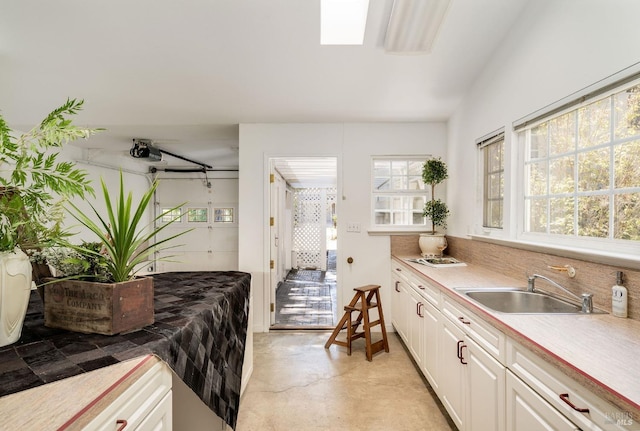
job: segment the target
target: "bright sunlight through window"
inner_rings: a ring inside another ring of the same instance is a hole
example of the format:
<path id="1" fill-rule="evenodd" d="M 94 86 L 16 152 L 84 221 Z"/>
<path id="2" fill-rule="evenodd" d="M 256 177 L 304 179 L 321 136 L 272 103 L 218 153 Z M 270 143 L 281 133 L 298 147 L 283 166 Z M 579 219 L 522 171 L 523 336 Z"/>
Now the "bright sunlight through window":
<path id="1" fill-rule="evenodd" d="M 364 35 L 367 18 L 369 0 L 321 0 L 321 45 L 362 45 L 364 40 Z"/>

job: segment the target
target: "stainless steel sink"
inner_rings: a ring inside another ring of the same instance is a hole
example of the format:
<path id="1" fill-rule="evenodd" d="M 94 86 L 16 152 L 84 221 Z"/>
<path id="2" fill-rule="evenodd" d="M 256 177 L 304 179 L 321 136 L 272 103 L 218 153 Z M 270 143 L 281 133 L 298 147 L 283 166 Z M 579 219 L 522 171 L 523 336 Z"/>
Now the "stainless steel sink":
<path id="1" fill-rule="evenodd" d="M 529 314 L 587 314 L 582 311 L 581 306 L 544 293 L 527 291 L 516 288 L 504 287 L 506 288 L 460 288 L 454 289 L 483 306 L 495 311 L 506 313 Z M 600 311 L 594 310 L 593 313 L 601 313 Z"/>

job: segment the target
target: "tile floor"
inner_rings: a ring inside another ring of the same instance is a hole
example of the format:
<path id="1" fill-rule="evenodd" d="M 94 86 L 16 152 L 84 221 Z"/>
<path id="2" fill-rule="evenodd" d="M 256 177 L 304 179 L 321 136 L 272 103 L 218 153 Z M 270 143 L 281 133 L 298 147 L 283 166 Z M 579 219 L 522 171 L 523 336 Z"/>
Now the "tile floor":
<path id="1" fill-rule="evenodd" d="M 285 430 L 308 431 L 344 430 L 351 431 L 450 431 L 455 429 L 421 376 L 395 333 L 389 333 L 390 353 L 378 352 L 371 363 L 365 360 L 364 341 L 355 341 L 351 357 L 346 354 L 346 349 L 335 345 L 325 350 L 324 345 L 330 335 L 329 331 L 283 332 L 254 333 L 254 370 L 240 404 L 237 431 L 281 431 Z"/>
<path id="2" fill-rule="evenodd" d="M 284 281 L 279 284 L 276 293 L 276 312 L 274 329 L 291 328 L 307 328 L 311 327 L 322 328 L 333 328 L 337 322 L 336 275 L 335 271 L 305 270 L 291 270 Z"/>

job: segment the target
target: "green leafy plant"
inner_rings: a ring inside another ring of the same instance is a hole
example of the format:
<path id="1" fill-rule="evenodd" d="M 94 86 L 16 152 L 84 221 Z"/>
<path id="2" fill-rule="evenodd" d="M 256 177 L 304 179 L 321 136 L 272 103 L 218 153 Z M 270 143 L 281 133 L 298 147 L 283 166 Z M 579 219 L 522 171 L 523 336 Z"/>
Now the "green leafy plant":
<path id="1" fill-rule="evenodd" d="M 121 282 L 133 279 L 144 263 L 151 261 L 151 257 L 154 252 L 174 247 L 167 244 L 171 240 L 189 231 L 184 231 L 154 243 L 153 240 L 156 235 L 177 220 L 177 217 L 154 228 L 155 223 L 181 206 L 181 204 L 164 212 L 155 218 L 152 223 L 145 224 L 142 220 L 157 188 L 158 183 L 154 182 L 150 188 L 146 191 L 139 202 L 134 206 L 131 192 L 125 193 L 123 176 L 121 171 L 120 178 L 119 194 L 115 201 L 112 200 L 105 182 L 101 179 L 102 192 L 106 206 L 106 217 L 101 216 L 94 206 L 90 204 L 97 221 L 91 219 L 73 203 L 69 201 L 70 213 L 76 220 L 96 235 L 101 246 L 101 250 L 78 246 L 67 243 L 65 245 L 74 249 L 85 256 L 96 258 L 105 258 L 103 264 L 111 282 Z"/>
<path id="2" fill-rule="evenodd" d="M 29 250 L 28 252 L 30 259 L 33 264 L 45 264 L 55 270 L 54 277 L 69 279 L 88 279 L 92 281 L 109 281 L 111 277 L 106 268 L 106 257 L 100 253 L 103 249 L 101 242 L 82 242 L 79 247 L 81 249 L 88 249 L 97 253 L 90 256 L 79 252 L 73 248 L 60 246 L 48 247 L 41 250 Z"/>
<path id="3" fill-rule="evenodd" d="M 0 114 L 0 251 L 12 251 L 17 247 L 23 250 L 45 246 L 69 234 L 61 228 L 64 213 L 62 204 L 64 200 L 73 197 L 84 198 L 87 194 L 94 195 L 86 171 L 76 168 L 73 162 L 57 160 L 59 153 L 55 151 L 71 141 L 81 138 L 86 138 L 100 130 L 75 126 L 69 117 L 78 113 L 82 109 L 83 100 L 68 99 L 65 104 L 49 113 L 41 123 L 26 133 L 14 137 L 4 118 Z"/>
<path id="4" fill-rule="evenodd" d="M 436 226 L 440 226 L 446 229 L 446 219 L 450 213 L 445 202 L 439 199 L 435 199 L 435 186 L 439 184 L 448 178 L 447 165 L 441 158 L 433 158 L 425 161 L 422 174 L 423 182 L 431 186 L 431 200 L 426 202 L 423 211 L 423 215 L 431 220 L 432 224 L 432 233 L 436 233 Z"/>

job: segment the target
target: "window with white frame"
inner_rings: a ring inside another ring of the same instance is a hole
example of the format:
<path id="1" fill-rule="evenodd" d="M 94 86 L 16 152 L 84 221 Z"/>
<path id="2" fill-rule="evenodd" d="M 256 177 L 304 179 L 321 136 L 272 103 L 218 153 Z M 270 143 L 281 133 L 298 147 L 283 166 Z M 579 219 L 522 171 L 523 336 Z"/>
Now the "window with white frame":
<path id="1" fill-rule="evenodd" d="M 208 223 L 208 207 L 199 207 L 197 208 L 188 208 L 187 213 L 187 222 L 192 223 Z"/>
<path id="2" fill-rule="evenodd" d="M 536 120 L 531 124 L 516 128 L 520 145 L 524 152 L 524 233 L 549 238 L 571 238 L 605 244 L 624 241 L 640 241 L 640 142 L 640 81 L 635 81 L 604 92 L 581 103 Z"/>
<path id="3" fill-rule="evenodd" d="M 172 222 L 173 220 L 177 220 L 177 222 L 180 222 L 182 218 L 182 209 L 179 207 L 175 208 L 161 208 L 161 221 L 164 223 Z"/>
<path id="4" fill-rule="evenodd" d="M 499 131 L 477 141 L 478 148 L 482 151 L 483 167 L 483 227 L 488 228 L 499 229 L 503 229 L 504 209 L 504 131 Z"/>
<path id="5" fill-rule="evenodd" d="M 234 223 L 234 208 L 214 208 L 214 223 Z"/>
<path id="6" fill-rule="evenodd" d="M 372 195 L 373 223 L 375 227 L 426 227 L 426 219 L 423 215 L 423 209 L 429 193 L 422 179 L 422 169 L 424 162 L 430 156 L 417 156 L 415 157 L 373 157 L 372 162 Z"/>

